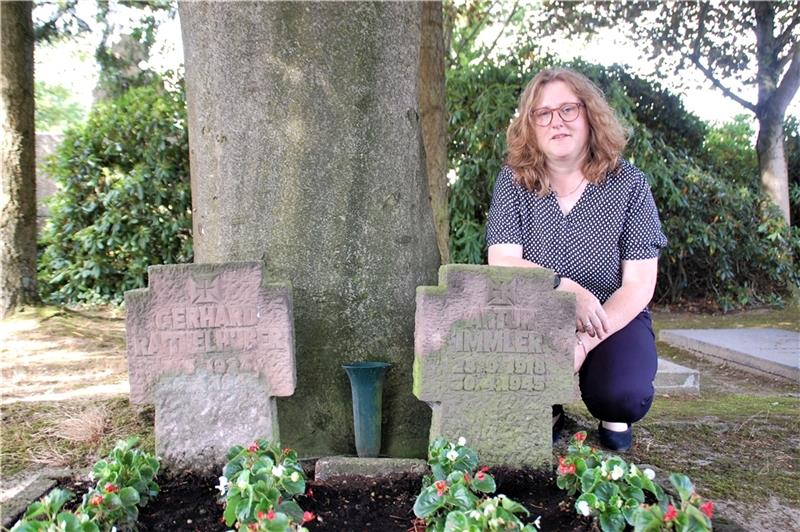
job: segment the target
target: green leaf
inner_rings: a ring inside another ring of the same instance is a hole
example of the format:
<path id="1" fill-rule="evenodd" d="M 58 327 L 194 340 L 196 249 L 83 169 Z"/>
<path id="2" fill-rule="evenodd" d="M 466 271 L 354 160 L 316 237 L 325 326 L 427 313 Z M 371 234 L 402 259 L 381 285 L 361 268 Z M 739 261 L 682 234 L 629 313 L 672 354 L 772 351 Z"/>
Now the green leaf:
<path id="1" fill-rule="evenodd" d="M 444 528 L 445 532 L 462 532 L 469 529 L 469 520 L 463 512 L 455 510 L 448 513 L 446 519 Z"/>
<path id="2" fill-rule="evenodd" d="M 478 491 L 485 493 L 493 493 L 496 489 L 496 484 L 494 479 L 489 473 L 484 474 L 482 479 L 479 479 L 478 476 L 474 477 L 471 484 L 472 488 Z"/>
<path id="3" fill-rule="evenodd" d="M 501 507 L 506 510 L 514 514 L 518 514 L 522 513 L 526 515 L 530 515 L 530 512 L 522 505 L 511 499 L 507 497 L 501 497 Z"/>
<path id="4" fill-rule="evenodd" d="M 622 532 L 625 527 L 625 520 L 621 512 L 614 510 L 599 514 L 599 522 L 602 532 Z"/>
<path id="5" fill-rule="evenodd" d="M 277 507 L 277 511 L 281 512 L 289 516 L 293 520 L 298 523 L 302 522 L 304 512 L 297 502 L 293 500 L 288 500 L 283 502 Z"/>
<path id="6" fill-rule="evenodd" d="M 126 487 L 121 489 L 119 493 L 119 497 L 121 504 L 127 507 L 130 506 L 134 506 L 139 504 L 140 500 L 139 492 L 132 487 Z"/>
<path id="7" fill-rule="evenodd" d="M 694 486 L 688 476 L 682 474 L 674 473 L 669 476 L 670 483 L 675 487 L 678 492 L 682 502 L 688 501 L 691 496 L 694 492 Z"/>
<path id="8" fill-rule="evenodd" d="M 232 496 L 231 497 L 229 493 L 226 503 L 225 509 L 223 513 L 223 517 L 225 521 L 226 526 L 231 527 L 236 522 L 237 518 L 238 509 L 239 505 L 243 503 L 242 498 L 237 495 Z"/>
<path id="9" fill-rule="evenodd" d="M 430 487 L 423 489 L 416 499 L 413 509 L 415 516 L 419 518 L 425 518 L 444 506 L 444 498 L 438 495 L 436 490 L 432 485 Z"/>

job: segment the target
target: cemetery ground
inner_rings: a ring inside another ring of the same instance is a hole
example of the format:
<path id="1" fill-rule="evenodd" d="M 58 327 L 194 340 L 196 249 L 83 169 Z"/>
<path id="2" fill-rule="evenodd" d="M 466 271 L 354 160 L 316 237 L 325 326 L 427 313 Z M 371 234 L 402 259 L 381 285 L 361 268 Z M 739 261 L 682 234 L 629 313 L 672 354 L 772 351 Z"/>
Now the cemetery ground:
<path id="1" fill-rule="evenodd" d="M 25 478 L 45 467 L 86 468 L 108 452 L 119 438 L 138 434 L 147 450 L 153 450 L 153 409 L 129 404 L 125 350 L 124 311 L 109 306 L 76 310 L 42 306 L 28 309 L 0 323 L 0 395 L 2 402 L 2 500 L 6 499 Z M 800 408 L 800 391 L 795 383 L 762 377 L 707 361 L 659 342 L 660 356 L 700 371 L 700 395 L 690 396 L 658 396 L 647 418 L 635 426 L 635 447 L 623 456 L 636 464 L 653 466 L 663 479 L 667 472 L 682 472 L 693 478 L 701 495 L 716 502 L 715 528 L 726 530 L 793 530 L 800 520 L 800 435 L 797 430 Z M 392 518 L 373 529 L 410 529 L 411 504 L 419 488 L 419 480 L 404 478 L 387 487 L 386 481 L 350 481 L 330 488 L 312 483 L 316 501 L 300 500 L 302 507 L 318 512 L 324 521 L 311 528 L 320 530 L 359 529 L 354 522 L 340 529 L 342 520 L 360 513 L 377 512 L 377 505 L 384 505 Z M 773 327 L 800 330 L 796 309 L 756 310 L 724 315 L 654 312 L 655 328 Z M 172 479 L 161 495 L 204 492 L 209 502 L 203 507 L 184 505 L 182 516 L 214 512 L 214 484 L 198 487 L 194 478 Z M 590 442 L 596 442 L 596 426 L 581 403 L 568 406 L 567 433 L 587 429 Z M 515 482 L 538 482 L 528 473 L 506 480 L 510 490 Z M 146 512 L 167 511 L 165 500 L 156 498 Z M 205 530 L 195 516 L 194 526 L 186 524 L 186 530 Z M 562 452 L 567 440 L 563 437 L 555 452 Z M 529 506 L 535 518 L 543 509 Z M 548 531 L 547 520 L 543 519 L 543 529 Z M 207 515 L 213 523 L 219 516 Z"/>

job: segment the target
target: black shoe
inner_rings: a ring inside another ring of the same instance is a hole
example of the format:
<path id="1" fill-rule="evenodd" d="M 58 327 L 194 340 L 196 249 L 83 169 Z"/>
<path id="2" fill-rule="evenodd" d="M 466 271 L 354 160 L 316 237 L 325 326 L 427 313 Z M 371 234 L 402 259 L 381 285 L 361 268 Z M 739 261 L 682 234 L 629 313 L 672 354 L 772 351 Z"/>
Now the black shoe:
<path id="1" fill-rule="evenodd" d="M 564 427 L 565 423 L 565 415 L 564 410 L 562 405 L 553 405 L 552 410 L 552 414 L 555 421 L 554 422 L 552 428 L 552 443 L 556 443 L 560 439 L 561 433 Z"/>
<path id="2" fill-rule="evenodd" d="M 630 424 L 628 424 L 628 430 L 619 432 L 604 428 L 601 421 L 598 428 L 599 438 L 601 444 L 606 448 L 612 451 L 624 452 L 629 450 L 632 445 L 632 428 Z"/>

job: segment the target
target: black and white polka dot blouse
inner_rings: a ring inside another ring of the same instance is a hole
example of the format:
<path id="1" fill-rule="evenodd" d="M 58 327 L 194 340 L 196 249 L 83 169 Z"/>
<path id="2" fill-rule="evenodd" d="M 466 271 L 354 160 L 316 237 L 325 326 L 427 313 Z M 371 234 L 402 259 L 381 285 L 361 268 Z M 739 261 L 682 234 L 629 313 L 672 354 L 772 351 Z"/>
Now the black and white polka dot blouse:
<path id="1" fill-rule="evenodd" d="M 524 259 L 532 261 L 576 282 L 591 292 L 602 304 L 620 287 L 622 282 L 621 261 L 655 258 L 667 243 L 649 185 L 643 173 L 623 159 L 618 170 L 599 185 L 587 184 L 579 200 L 567 215 L 563 214 L 553 193 L 540 197 L 514 181 L 513 172 L 509 166 L 502 167 L 495 184 L 487 225 L 487 245 L 506 243 L 522 245 Z"/>

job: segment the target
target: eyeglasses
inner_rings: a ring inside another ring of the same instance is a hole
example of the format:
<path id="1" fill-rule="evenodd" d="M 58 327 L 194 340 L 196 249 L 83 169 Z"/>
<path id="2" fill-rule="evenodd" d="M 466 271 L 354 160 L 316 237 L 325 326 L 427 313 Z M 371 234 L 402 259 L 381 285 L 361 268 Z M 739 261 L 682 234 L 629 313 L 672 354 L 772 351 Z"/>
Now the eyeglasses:
<path id="1" fill-rule="evenodd" d="M 553 113 L 557 111 L 561 119 L 565 122 L 573 122 L 580 116 L 580 110 L 584 105 L 578 102 L 579 103 L 566 103 L 555 109 L 543 108 L 535 109 L 531 110 L 531 115 L 536 125 L 544 127 L 549 126 L 552 121 Z"/>

